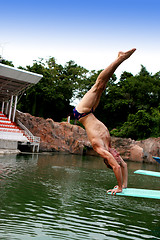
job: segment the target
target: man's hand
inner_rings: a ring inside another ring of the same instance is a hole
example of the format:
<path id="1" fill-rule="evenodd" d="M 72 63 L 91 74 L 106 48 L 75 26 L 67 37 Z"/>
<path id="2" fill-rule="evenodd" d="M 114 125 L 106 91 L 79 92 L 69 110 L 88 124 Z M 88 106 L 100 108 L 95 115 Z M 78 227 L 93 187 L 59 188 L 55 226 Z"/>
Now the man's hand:
<path id="1" fill-rule="evenodd" d="M 114 188 L 107 191 L 108 192 L 106 193 L 111 192 L 111 195 L 116 195 L 117 192 L 122 192 L 122 188 L 121 188 L 117 186 L 117 188 Z"/>
<path id="2" fill-rule="evenodd" d="M 122 189 L 128 188 L 127 187 L 127 185 L 122 185 Z M 117 185 L 113 188 L 118 188 L 118 185 Z"/>

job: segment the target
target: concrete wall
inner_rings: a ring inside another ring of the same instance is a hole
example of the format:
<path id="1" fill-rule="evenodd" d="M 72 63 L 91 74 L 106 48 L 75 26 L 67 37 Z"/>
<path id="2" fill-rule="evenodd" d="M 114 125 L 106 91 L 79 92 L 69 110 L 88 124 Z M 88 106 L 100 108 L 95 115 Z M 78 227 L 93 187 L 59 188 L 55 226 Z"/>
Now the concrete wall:
<path id="1" fill-rule="evenodd" d="M 18 146 L 18 142 L 16 141 L 12 141 L 0 139 L 0 149 L 6 149 L 11 150 L 9 149 L 16 150 L 17 150 Z"/>

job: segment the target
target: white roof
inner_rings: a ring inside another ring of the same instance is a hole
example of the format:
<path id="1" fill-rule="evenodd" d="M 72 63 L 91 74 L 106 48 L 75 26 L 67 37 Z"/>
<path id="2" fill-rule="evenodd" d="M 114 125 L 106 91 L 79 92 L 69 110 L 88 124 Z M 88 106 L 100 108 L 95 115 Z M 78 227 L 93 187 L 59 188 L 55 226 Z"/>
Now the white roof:
<path id="1" fill-rule="evenodd" d="M 38 83 L 43 76 L 43 75 L 30 72 L 19 69 L 5 65 L 0 63 L 0 101 L 9 100 L 12 94 L 13 95 L 18 95 L 27 88 L 32 85 Z"/>

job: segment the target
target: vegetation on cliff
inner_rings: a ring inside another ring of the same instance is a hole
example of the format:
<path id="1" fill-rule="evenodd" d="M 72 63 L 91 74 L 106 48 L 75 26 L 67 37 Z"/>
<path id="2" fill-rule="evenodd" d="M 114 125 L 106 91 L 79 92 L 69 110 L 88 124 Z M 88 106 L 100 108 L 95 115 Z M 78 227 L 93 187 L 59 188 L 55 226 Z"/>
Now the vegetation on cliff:
<path id="1" fill-rule="evenodd" d="M 118 80 L 115 73 L 110 80 L 105 91 L 102 96 L 101 101 L 95 113 L 100 120 L 108 127 L 112 135 L 120 137 L 130 137 L 135 140 L 140 139 L 144 139 L 150 137 L 160 137 L 160 72 L 153 74 L 149 73 L 143 65 L 141 65 L 141 71 L 133 77 L 133 73 L 123 72 Z M 38 61 L 34 61 L 33 66 L 26 66 L 25 70 L 41 74 L 43 74 L 43 77 L 40 82 L 25 92 L 18 103 L 18 108 L 20 111 L 27 112 L 35 116 L 47 118 L 51 118 L 55 121 L 60 121 L 73 113 L 72 112 L 73 107 L 72 103 L 75 98 L 81 98 L 90 88 L 94 83 L 100 71 L 90 71 L 81 66 L 79 66 L 73 61 L 69 61 L 63 67 L 61 64 L 57 64 L 55 58 L 53 56 L 47 60 L 41 59 Z M 7 61 L 3 63 L 13 65 L 12 62 Z"/>

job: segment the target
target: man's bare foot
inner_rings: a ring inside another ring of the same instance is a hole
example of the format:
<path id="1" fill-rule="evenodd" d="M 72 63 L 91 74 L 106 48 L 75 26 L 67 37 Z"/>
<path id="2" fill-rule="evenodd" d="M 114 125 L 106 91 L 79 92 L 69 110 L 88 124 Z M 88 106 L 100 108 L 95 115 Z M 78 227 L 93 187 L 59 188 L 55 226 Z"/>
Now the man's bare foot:
<path id="1" fill-rule="evenodd" d="M 121 58 L 123 61 L 129 58 L 136 50 L 136 48 L 134 48 L 126 52 L 124 52 L 120 51 L 118 54 L 118 58 Z"/>

